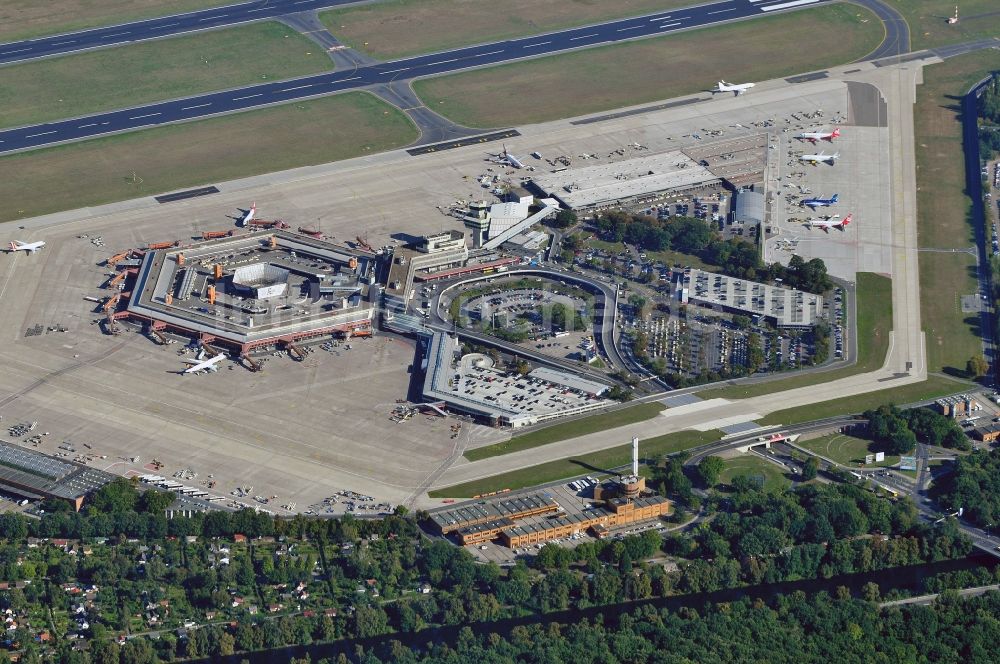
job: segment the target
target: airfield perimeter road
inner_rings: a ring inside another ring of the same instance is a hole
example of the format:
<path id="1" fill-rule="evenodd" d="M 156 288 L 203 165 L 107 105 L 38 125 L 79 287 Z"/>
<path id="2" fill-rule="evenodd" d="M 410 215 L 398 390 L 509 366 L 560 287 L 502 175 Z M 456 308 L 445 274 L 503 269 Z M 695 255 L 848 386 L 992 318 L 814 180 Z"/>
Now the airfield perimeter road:
<path id="1" fill-rule="evenodd" d="M 0 44 L 0 65 L 141 41 L 163 38 L 169 36 L 269 19 L 289 14 L 342 5 L 356 4 L 359 0 L 254 0 L 249 2 L 121 24 L 15 42 Z"/>
<path id="2" fill-rule="evenodd" d="M 726 0 L 716 3 L 500 42 L 485 44 L 340 71 L 257 85 L 44 124 L 21 127 L 0 132 L 0 154 L 13 152 L 119 132 L 251 109 L 269 105 L 364 88 L 396 81 L 443 74 L 600 45 L 668 34 L 672 32 L 782 11 L 818 6 L 831 0 Z"/>
<path id="3" fill-rule="evenodd" d="M 915 148 L 913 140 L 913 107 L 916 84 L 921 80 L 922 64 L 915 63 L 877 69 L 850 78 L 865 81 L 877 87 L 885 99 L 888 111 L 888 132 L 880 149 L 889 155 L 892 196 L 892 262 L 893 328 L 885 364 L 879 370 L 808 387 L 738 400 L 712 399 L 666 409 L 654 419 L 475 462 L 462 459 L 440 477 L 435 489 L 489 477 L 551 461 L 588 453 L 623 444 L 635 436 L 644 439 L 689 429 L 701 431 L 754 421 L 769 413 L 853 395 L 892 388 L 926 380 L 925 339 L 921 328 L 916 220 Z"/>

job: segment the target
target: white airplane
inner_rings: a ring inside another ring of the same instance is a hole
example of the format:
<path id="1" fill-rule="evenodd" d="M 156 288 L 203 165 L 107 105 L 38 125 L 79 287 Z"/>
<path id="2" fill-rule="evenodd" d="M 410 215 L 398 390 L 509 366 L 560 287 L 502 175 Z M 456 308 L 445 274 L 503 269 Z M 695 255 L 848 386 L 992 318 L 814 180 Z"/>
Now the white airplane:
<path id="1" fill-rule="evenodd" d="M 205 360 L 200 360 L 184 359 L 185 362 L 192 365 L 184 370 L 182 374 L 189 374 L 198 373 L 204 371 L 209 371 L 214 372 L 218 370 L 217 364 L 226 358 L 226 353 L 219 353 L 219 354 Z"/>
<path id="2" fill-rule="evenodd" d="M 807 154 L 799 156 L 799 160 L 807 162 L 813 165 L 817 165 L 824 162 L 833 165 L 836 159 L 840 157 L 839 152 L 827 156 L 823 151 L 817 154 Z"/>
<path id="3" fill-rule="evenodd" d="M 755 83 L 733 84 L 727 84 L 724 80 L 720 80 L 717 84 L 717 86 L 714 90 L 710 91 L 714 93 L 719 92 L 732 92 L 737 96 L 747 91 L 751 88 L 755 86 Z"/>
<path id="4" fill-rule="evenodd" d="M 832 143 L 834 138 L 839 138 L 840 134 L 840 128 L 834 128 L 832 132 L 804 132 L 794 137 L 797 139 L 811 141 L 814 145 L 820 140 L 826 140 Z"/>
<path id="5" fill-rule="evenodd" d="M 256 204 L 257 203 L 253 202 L 251 207 L 241 219 L 239 220 L 238 225 L 241 226 L 245 226 L 249 224 L 254 218 L 256 213 Z"/>
<path id="6" fill-rule="evenodd" d="M 46 245 L 45 241 L 40 241 L 31 243 L 27 243 L 15 240 L 15 241 L 10 242 L 10 247 L 9 252 L 13 253 L 17 251 L 23 250 L 30 253 L 34 253 Z"/>
<path id="7" fill-rule="evenodd" d="M 807 220 L 806 224 L 811 227 L 817 227 L 828 233 L 830 228 L 838 228 L 843 231 L 852 222 L 853 214 L 849 214 L 842 220 L 840 220 L 840 215 L 834 215 L 821 218 L 811 218 Z"/>
<path id="8" fill-rule="evenodd" d="M 524 167 L 524 164 L 516 157 L 513 154 L 509 153 L 504 144 L 500 159 L 501 163 L 505 163 L 515 168 L 520 169 Z"/>

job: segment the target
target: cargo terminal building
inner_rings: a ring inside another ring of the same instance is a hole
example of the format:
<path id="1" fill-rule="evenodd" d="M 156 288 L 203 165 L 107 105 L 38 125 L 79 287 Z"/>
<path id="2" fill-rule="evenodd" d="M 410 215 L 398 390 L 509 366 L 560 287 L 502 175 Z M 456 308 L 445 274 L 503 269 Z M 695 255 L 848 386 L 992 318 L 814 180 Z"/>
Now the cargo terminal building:
<path id="1" fill-rule="evenodd" d="M 146 252 L 138 269 L 126 308 L 113 316 L 147 323 L 153 333 L 169 331 L 224 347 L 242 356 L 256 349 L 296 342 L 337 332 L 371 331 L 378 292 L 374 254 L 287 232 L 276 231 L 265 234 L 252 234 L 197 243 L 191 246 Z"/>
<path id="2" fill-rule="evenodd" d="M 12 445 L 0 442 L 0 490 L 32 500 L 56 499 L 69 503 L 76 511 L 80 510 L 87 496 L 112 481 L 116 477 L 107 472 L 51 457 Z"/>
<path id="3" fill-rule="evenodd" d="M 647 521 L 669 514 L 670 502 L 660 495 L 638 496 L 634 498 L 614 497 L 602 504 L 575 511 L 565 510 L 545 492 L 535 492 L 514 497 L 481 501 L 434 512 L 429 515 L 431 528 L 436 534 L 455 537 L 463 545 L 473 545 L 496 540 L 510 548 L 517 548 L 589 532 L 598 537 L 603 537 L 610 528 Z"/>

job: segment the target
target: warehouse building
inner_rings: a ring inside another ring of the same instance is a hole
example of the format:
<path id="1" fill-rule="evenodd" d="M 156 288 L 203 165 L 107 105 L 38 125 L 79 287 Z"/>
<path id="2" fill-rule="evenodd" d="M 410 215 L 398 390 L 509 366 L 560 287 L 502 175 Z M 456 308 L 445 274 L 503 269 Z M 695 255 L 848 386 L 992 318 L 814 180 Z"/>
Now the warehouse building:
<path id="1" fill-rule="evenodd" d="M 75 510 L 79 511 L 88 495 L 112 481 L 115 476 L 106 472 L 44 455 L 5 443 L 0 442 L 0 490 L 32 500 L 56 499 L 68 502 Z"/>

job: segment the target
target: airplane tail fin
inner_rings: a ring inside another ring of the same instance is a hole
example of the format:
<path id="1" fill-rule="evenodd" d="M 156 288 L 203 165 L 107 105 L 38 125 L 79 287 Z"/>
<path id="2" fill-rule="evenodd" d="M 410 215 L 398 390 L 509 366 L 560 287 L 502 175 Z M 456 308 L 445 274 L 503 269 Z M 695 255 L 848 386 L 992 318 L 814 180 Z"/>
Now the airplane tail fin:
<path id="1" fill-rule="evenodd" d="M 10 249 L 11 251 L 15 251 L 19 248 L 20 242 L 16 241 L 12 241 L 8 244 L 10 244 Z"/>
<path id="2" fill-rule="evenodd" d="M 849 214 L 843 221 L 841 224 L 841 228 L 845 228 L 852 222 L 853 218 L 853 214 Z"/>
<path id="3" fill-rule="evenodd" d="M 838 126 L 836 129 L 835 127 L 831 135 L 831 138 L 836 138 L 840 136 L 840 129 Z"/>
<path id="4" fill-rule="evenodd" d="M 839 194 L 835 193 L 831 198 L 832 202 L 836 203 L 839 199 Z"/>
<path id="5" fill-rule="evenodd" d="M 832 155 L 831 156 L 832 159 L 839 159 L 840 155 L 839 152 L 837 152 Z"/>

